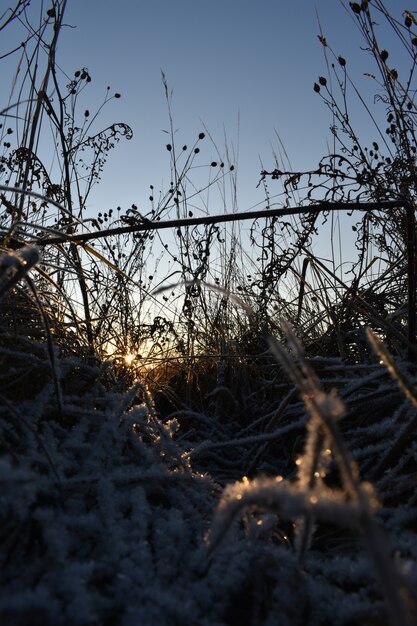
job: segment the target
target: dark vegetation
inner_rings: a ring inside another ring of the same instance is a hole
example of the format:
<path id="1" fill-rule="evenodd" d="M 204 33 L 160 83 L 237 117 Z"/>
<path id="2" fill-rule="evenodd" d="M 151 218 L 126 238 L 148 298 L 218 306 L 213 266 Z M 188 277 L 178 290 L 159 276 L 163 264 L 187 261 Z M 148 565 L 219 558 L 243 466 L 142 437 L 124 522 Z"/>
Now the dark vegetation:
<path id="1" fill-rule="evenodd" d="M 206 214 L 203 199 L 208 188 L 218 189 L 230 214 L 234 211 L 235 172 L 230 148 L 208 163 L 207 183 L 192 182 L 193 167 L 208 151 L 209 133 L 200 131 L 192 145 L 179 147 L 173 129 L 170 91 L 163 75 L 170 120 L 169 153 L 172 181 L 167 192 L 150 191 L 150 211 L 143 216 L 135 206 L 88 215 L 85 203 L 104 173 L 107 153 L 133 133 L 126 123 L 97 128 L 101 108 L 120 96 L 109 91 L 96 113 L 78 109 L 91 79 L 85 67 L 66 77 L 55 60 L 67 0 L 54 0 L 35 26 L 29 19 L 31 0 L 19 0 L 1 16 L 0 31 L 26 23 L 28 39 L 14 51 L 21 65 L 10 100 L 1 110 L 0 199 L 0 381 L 0 624 L 5 625 L 257 625 L 411 625 L 416 623 L 417 543 L 416 287 L 415 198 L 417 192 L 415 75 L 417 55 L 417 28 L 413 12 L 391 13 L 380 0 L 343 4 L 362 34 L 378 96 L 374 108 L 363 107 L 376 133 L 371 146 L 363 146 L 350 120 L 348 92 L 356 92 L 347 59 L 334 52 L 324 34 L 319 35 L 328 71 L 313 86 L 331 112 L 333 149 L 311 172 L 289 171 L 277 156 L 275 166 L 261 173 L 269 215 L 252 220 L 246 241 L 234 222 L 194 223 Z M 311 244 L 325 227 L 334 237 L 337 214 L 355 231 L 357 256 L 348 272 L 314 254 Z M 395 50 L 386 50 L 378 32 L 381 23 L 396 37 Z M 280 208 L 296 208 L 280 218 L 272 199 L 279 186 Z M 172 232 L 152 226 L 171 219 L 182 220 Z M 54 164 L 45 161 L 44 145 L 53 146 Z"/>

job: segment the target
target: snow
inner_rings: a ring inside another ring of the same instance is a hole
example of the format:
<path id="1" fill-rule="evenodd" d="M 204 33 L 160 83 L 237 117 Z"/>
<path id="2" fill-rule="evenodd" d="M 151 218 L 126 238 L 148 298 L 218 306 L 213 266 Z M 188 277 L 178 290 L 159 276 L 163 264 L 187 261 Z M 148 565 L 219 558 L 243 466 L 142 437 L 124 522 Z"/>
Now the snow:
<path id="1" fill-rule="evenodd" d="M 59 417 L 51 381 L 33 398 L 11 401 L 3 397 L 0 406 L 0 625 L 5 626 L 171 626 L 175 625 L 222 626 L 309 626 L 389 623 L 385 593 L 375 572 L 363 525 L 363 502 L 347 497 L 342 486 L 326 486 L 324 475 L 334 467 L 321 459 L 319 476 L 312 487 L 309 477 L 315 466 L 314 455 L 330 448 L 328 438 L 322 451 L 315 438 L 320 432 L 294 394 L 287 391 L 277 398 L 276 410 L 285 397 L 289 406 L 282 407 L 279 420 L 266 429 L 275 413 L 267 406 L 253 417 L 252 430 L 247 419 L 216 420 L 216 416 L 188 409 L 163 419 L 156 411 L 140 382 L 125 393 L 119 393 L 97 381 L 82 395 L 63 395 L 63 415 Z M 412 590 L 416 580 L 417 541 L 414 510 L 395 502 L 377 507 L 373 488 L 359 483 L 375 527 L 384 527 L 385 547 L 394 573 L 399 575 L 402 601 L 413 622 Z M 395 434 L 395 420 L 375 420 L 349 433 L 349 413 L 338 420 L 354 459 L 369 461 L 378 451 L 378 438 Z M 403 475 L 402 465 L 391 481 L 381 477 L 382 494 L 394 498 L 397 481 L 415 495 L 415 478 Z M 259 452 L 266 464 L 277 469 L 275 475 L 246 478 L 243 467 Z M 302 446 L 299 466 L 284 460 L 293 438 L 306 429 L 308 441 Z M 318 403 L 322 410 L 339 415 L 341 408 L 333 395 L 322 394 Z M 367 391 L 353 378 L 348 389 L 347 408 Z M 296 549 L 309 517 L 314 521 L 302 560 Z M 61 377 L 72 368 L 69 360 L 61 359 Z M 364 378 L 365 387 L 380 380 L 371 373 Z M 373 399 L 373 413 L 378 412 L 378 399 Z M 409 459 L 416 456 L 412 445 Z"/>

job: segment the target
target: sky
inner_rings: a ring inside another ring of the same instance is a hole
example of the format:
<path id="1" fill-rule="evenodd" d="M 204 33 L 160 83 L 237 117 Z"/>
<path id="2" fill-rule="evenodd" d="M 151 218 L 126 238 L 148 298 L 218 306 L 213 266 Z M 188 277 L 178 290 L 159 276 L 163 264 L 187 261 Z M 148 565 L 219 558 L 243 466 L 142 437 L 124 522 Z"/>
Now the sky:
<path id="1" fill-rule="evenodd" d="M 196 165 L 202 166 L 189 173 L 198 189 L 205 185 L 213 174 L 208 165 L 220 154 L 224 159 L 226 143 L 236 168 L 233 180 L 236 184 L 237 202 L 232 202 L 231 184 L 224 200 L 214 194 L 197 199 L 200 211 L 213 214 L 234 210 L 245 211 L 266 206 L 264 190 L 257 187 L 262 169 L 272 170 L 275 166 L 274 153 L 288 156 L 289 165 L 294 171 L 315 168 L 319 160 L 329 150 L 331 115 L 321 98 L 313 90 L 313 83 L 327 71 L 319 38 L 320 28 L 335 53 L 345 57 L 361 91 L 372 99 L 376 86 L 362 74 L 373 69 L 371 61 L 360 47 L 362 43 L 352 13 L 346 12 L 339 0 L 296 0 L 289 2 L 270 0 L 175 0 L 118 0 L 68 0 L 57 56 L 58 66 L 69 76 L 82 67 L 88 68 L 92 80 L 80 99 L 80 115 L 86 107 L 92 112 L 100 106 L 107 93 L 121 93 L 121 98 L 111 100 L 101 112 L 94 127 L 97 131 L 116 121 L 128 123 L 133 131 L 133 140 L 121 142 L 110 154 L 100 184 L 89 197 L 88 209 L 92 216 L 119 205 L 126 209 L 134 202 L 145 214 L 149 209 L 149 186 L 154 185 L 156 195 L 170 186 L 170 155 L 167 150 L 169 123 L 168 108 L 161 77 L 163 71 L 172 94 L 170 102 L 176 145 L 192 145 L 201 131 L 206 130 L 212 139 L 205 139 Z M 14 24 L 0 38 L 0 52 L 4 53 L 18 38 L 19 24 Z M 358 111 L 358 131 L 374 140 L 368 119 L 352 100 L 353 113 Z M 2 61 L 14 73 L 17 59 L 15 55 Z M 39 16 L 40 0 L 32 0 L 33 15 Z M 12 4 L 9 0 L 0 0 L 1 13 Z M 269 192 L 273 197 L 280 189 L 271 183 Z"/>

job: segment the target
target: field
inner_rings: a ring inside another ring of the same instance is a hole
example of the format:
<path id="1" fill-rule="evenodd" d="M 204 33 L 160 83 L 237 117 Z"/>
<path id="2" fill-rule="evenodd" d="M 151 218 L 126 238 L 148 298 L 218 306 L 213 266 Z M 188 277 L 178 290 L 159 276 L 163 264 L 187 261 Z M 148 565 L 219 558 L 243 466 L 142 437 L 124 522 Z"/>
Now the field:
<path id="1" fill-rule="evenodd" d="M 177 146 L 166 77 L 162 74 L 171 132 L 166 147 L 172 174 L 171 186 L 157 198 L 150 189 L 150 211 L 144 215 L 134 206 L 89 216 L 85 208 L 88 195 L 103 174 L 106 155 L 132 132 L 123 122 L 96 132 L 89 120 L 97 115 L 77 110 L 77 96 L 92 80 L 84 67 L 65 85 L 55 57 L 67 0 L 56 0 L 40 21 L 38 37 L 28 37 L 27 70 L 21 74 L 17 101 L 2 108 L 0 171 L 0 621 L 3 626 L 180 626 L 411 626 L 417 623 L 417 431 L 416 244 L 415 199 L 417 188 L 414 82 L 417 54 L 416 20 L 409 10 L 394 16 L 380 0 L 344 4 L 354 14 L 384 91 L 385 121 L 371 147 L 363 146 L 350 122 L 347 105 L 348 63 L 321 40 L 329 75 L 318 77 L 312 88 L 333 113 L 335 150 L 309 172 L 293 172 L 278 162 L 260 175 L 267 207 L 253 215 L 227 211 L 236 183 L 234 163 L 227 146 L 207 168 L 207 183 L 190 184 L 191 168 L 212 139 L 206 129 L 196 133 L 194 144 Z M 326 261 L 313 252 L 313 241 L 341 211 L 350 219 L 357 252 L 348 281 L 333 259 Z M 394 31 L 408 64 L 408 73 L 398 74 L 378 37 L 376 17 Z M 226 200 L 221 217 L 198 210 L 198 197 L 211 186 Z M 51 129 L 57 148 L 54 170 L 45 166 L 37 147 Z M 7 29 L 31 4 L 20 0 L 0 25 Z M 280 206 L 269 206 L 270 189 L 280 187 Z"/>

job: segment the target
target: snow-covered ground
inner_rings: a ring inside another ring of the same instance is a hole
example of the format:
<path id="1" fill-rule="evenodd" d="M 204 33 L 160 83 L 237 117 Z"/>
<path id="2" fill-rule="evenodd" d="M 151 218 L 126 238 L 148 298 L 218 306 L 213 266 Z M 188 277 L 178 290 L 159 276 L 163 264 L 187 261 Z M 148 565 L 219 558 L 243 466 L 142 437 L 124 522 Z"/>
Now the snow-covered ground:
<path id="1" fill-rule="evenodd" d="M 321 486 L 314 498 L 299 478 L 306 451 L 295 465 L 293 448 L 300 450 L 308 415 L 295 394 L 289 396 L 277 389 L 274 410 L 268 415 L 252 404 L 253 419 L 241 413 L 249 407 L 236 407 L 230 420 L 213 412 L 182 411 L 170 419 L 160 418 L 139 382 L 124 394 L 104 388 L 99 368 L 79 369 L 74 359 L 62 359 L 60 373 L 62 384 L 70 373 L 80 377 L 79 385 L 91 375 L 91 382 L 82 393 L 65 393 L 61 416 L 56 404 L 52 380 L 37 388 L 35 397 L 10 398 L 4 390 L 0 405 L 0 625 L 5 626 L 236 626 L 358 625 L 394 623 L 387 609 L 388 603 L 367 536 L 363 541 L 363 521 L 358 504 L 341 497 L 334 462 L 328 466 L 335 485 Z M 386 460 L 386 449 L 413 415 L 394 383 L 376 367 L 365 374 L 345 371 L 346 383 L 341 392 L 349 413 L 341 421 L 342 434 L 368 478 L 372 477 L 382 504 L 374 515 L 375 528 L 383 528 L 383 548 L 390 560 L 389 583 L 398 587 L 400 607 L 413 623 L 413 593 L 417 587 L 417 493 L 415 487 L 416 443 L 409 439 L 401 450 L 402 462 Z M 248 479 L 243 475 L 257 456 L 257 473 L 268 472 L 269 478 Z M 300 536 L 312 521 L 305 554 L 300 558 Z M 381 411 L 391 405 L 400 409 L 392 414 Z M 32 363 L 34 377 L 42 362 Z M 395 624 L 404 624 L 399 612 Z"/>

